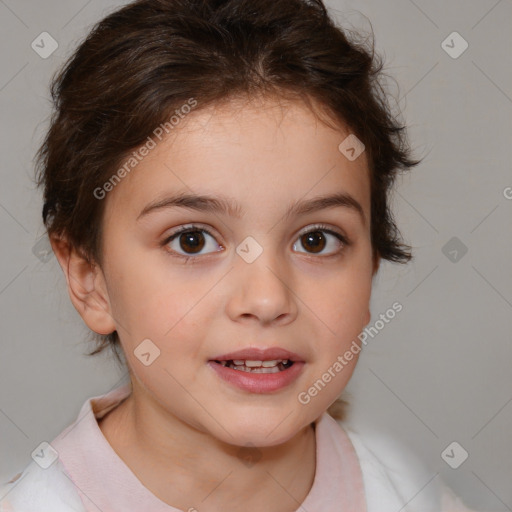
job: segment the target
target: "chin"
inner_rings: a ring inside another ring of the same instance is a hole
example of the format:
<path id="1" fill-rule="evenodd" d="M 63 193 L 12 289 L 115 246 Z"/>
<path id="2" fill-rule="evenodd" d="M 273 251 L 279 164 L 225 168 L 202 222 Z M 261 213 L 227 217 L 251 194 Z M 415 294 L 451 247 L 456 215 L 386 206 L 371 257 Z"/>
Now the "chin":
<path id="1" fill-rule="evenodd" d="M 229 444 L 239 446 L 245 446 L 250 445 L 260 447 L 269 447 L 279 445 L 285 443 L 291 439 L 315 419 L 298 418 L 296 414 L 291 413 L 287 410 L 283 415 L 283 408 L 280 411 L 274 414 L 255 409 L 253 413 L 247 412 L 222 417 L 221 424 L 226 430 L 216 424 L 215 432 L 211 433 L 220 440 Z"/>

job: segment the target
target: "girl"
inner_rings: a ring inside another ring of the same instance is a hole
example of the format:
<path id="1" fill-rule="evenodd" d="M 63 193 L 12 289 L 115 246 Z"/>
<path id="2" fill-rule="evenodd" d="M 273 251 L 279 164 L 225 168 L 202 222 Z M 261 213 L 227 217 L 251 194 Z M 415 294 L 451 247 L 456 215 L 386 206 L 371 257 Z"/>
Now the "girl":
<path id="1" fill-rule="evenodd" d="M 412 256 L 400 239 L 388 207 L 388 195 L 397 173 L 420 163 L 410 157 L 403 129 L 394 122 L 377 79 L 383 64 L 362 44 L 352 43 L 330 18 L 321 0 L 138 0 L 108 16 L 95 27 L 51 85 L 56 112 L 38 156 L 39 182 L 44 188 L 43 218 L 55 253 L 65 275 L 71 301 L 89 328 L 98 335 L 97 354 L 109 346 L 127 368 L 131 382 L 85 402 L 76 421 L 50 443 L 42 443 L 33 454 L 33 462 L 2 489 L 0 511 L 163 511 L 334 511 L 463 510 L 461 503 L 435 479 L 425 488 L 428 477 L 412 460 L 344 428 L 338 398 L 353 373 L 361 347 L 360 331 L 370 322 L 369 299 L 380 259 L 406 263 Z"/>

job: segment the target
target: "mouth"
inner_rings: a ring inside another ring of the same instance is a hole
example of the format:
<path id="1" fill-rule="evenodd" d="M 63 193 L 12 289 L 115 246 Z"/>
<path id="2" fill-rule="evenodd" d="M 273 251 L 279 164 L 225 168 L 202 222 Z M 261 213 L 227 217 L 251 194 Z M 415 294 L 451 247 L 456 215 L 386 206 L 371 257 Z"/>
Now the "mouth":
<path id="1" fill-rule="evenodd" d="M 258 348 L 248 348 L 217 356 L 209 360 L 208 364 L 222 380 L 240 389 L 254 393 L 266 393 L 278 391 L 292 384 L 302 373 L 305 363 L 302 357 L 294 353 L 278 347 L 264 349 Z"/>
<path id="2" fill-rule="evenodd" d="M 278 373 L 287 369 L 294 365 L 294 361 L 288 359 L 282 360 L 249 360 L 237 359 L 235 360 L 214 360 L 213 362 L 232 369 L 234 370 L 252 373 L 264 373 L 269 374 Z"/>

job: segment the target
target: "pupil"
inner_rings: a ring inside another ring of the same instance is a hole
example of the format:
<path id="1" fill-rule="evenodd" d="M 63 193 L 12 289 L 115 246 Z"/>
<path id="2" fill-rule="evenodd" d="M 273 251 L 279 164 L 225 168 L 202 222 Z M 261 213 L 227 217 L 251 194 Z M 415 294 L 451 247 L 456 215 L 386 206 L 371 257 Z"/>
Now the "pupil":
<path id="1" fill-rule="evenodd" d="M 200 251 L 204 246 L 205 242 L 204 237 L 200 231 L 192 231 L 180 235 L 180 245 L 183 250 L 194 253 Z"/>
<path id="2" fill-rule="evenodd" d="M 321 231 L 311 232 L 303 235 L 302 239 L 302 243 L 303 247 L 307 249 L 306 245 L 309 245 L 314 253 L 322 251 L 326 244 L 325 242 L 325 238 Z M 315 242 L 320 242 L 321 247 L 315 247 Z"/>

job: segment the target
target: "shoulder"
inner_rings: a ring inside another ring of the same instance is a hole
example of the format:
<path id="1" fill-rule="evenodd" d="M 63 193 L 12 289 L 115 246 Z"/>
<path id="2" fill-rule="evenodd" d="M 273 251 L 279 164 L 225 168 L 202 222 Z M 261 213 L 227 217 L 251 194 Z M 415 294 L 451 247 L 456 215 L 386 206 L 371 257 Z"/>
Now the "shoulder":
<path id="1" fill-rule="evenodd" d="M 37 463 L 33 461 L 19 474 L 9 481 L 0 483 L 0 512 L 87 512 L 76 489 L 61 462 L 58 458 L 50 467 L 43 469 Z"/>
<path id="2" fill-rule="evenodd" d="M 66 468 L 71 468 L 70 462 L 80 469 L 88 468 L 83 459 L 77 456 L 78 449 L 88 441 L 94 442 L 96 438 L 91 434 L 98 433 L 96 420 L 114 408 L 125 398 L 130 394 L 130 386 L 125 384 L 103 395 L 95 396 L 88 399 L 83 404 L 77 419 L 63 431 L 49 444 L 59 456 L 45 470 L 33 460 L 27 465 L 23 471 L 8 482 L 0 482 L 0 512 L 86 512 L 81 497 L 85 495 L 78 489 Z"/>
<path id="3" fill-rule="evenodd" d="M 411 449 L 390 435 L 375 431 L 363 432 L 348 426 L 341 421 L 337 422 L 346 433 L 353 445 L 359 460 L 364 482 L 368 512 L 383 512 L 401 510 L 406 510 L 412 512 L 430 512 L 449 511 L 472 512 L 453 493 L 442 481 L 436 471 L 427 467 Z"/>

